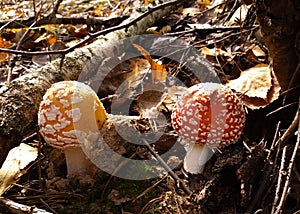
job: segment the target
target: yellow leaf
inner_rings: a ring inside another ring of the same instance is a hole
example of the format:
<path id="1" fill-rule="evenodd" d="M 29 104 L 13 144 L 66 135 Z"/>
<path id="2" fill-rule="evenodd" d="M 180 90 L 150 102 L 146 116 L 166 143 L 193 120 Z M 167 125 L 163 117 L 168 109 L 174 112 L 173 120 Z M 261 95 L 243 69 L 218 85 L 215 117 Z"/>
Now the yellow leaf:
<path id="1" fill-rule="evenodd" d="M 210 0 L 197 0 L 197 4 L 205 6 L 210 6 L 211 3 Z"/>
<path id="2" fill-rule="evenodd" d="M 154 0 L 144 0 L 144 4 L 147 5 L 151 4 L 153 1 Z"/>

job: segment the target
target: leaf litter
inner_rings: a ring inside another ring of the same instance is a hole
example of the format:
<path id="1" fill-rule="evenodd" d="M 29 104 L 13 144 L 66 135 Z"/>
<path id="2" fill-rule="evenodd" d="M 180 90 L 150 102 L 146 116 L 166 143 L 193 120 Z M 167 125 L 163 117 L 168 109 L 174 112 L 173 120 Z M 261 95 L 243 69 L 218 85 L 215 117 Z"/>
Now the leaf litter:
<path id="1" fill-rule="evenodd" d="M 280 88 L 271 68 L 267 50 L 260 38 L 257 19 L 251 20 L 251 6 L 243 4 L 238 1 L 198 1 L 189 7 L 181 8 L 168 15 L 165 19 L 148 29 L 147 33 L 178 36 L 194 45 L 199 51 L 214 67 L 222 83 L 226 84 L 239 94 L 249 112 L 246 127 L 242 139 L 230 147 L 216 151 L 215 155 L 208 163 L 203 175 L 186 177 L 181 170 L 181 160 L 177 161 L 174 171 L 193 191 L 193 195 L 186 195 L 169 174 L 156 185 L 154 185 L 160 178 L 135 182 L 123 180 L 100 171 L 93 177 L 81 177 L 65 178 L 66 168 L 63 154 L 59 151 L 49 148 L 45 145 L 39 148 L 40 152 L 49 156 L 41 158 L 27 170 L 25 166 L 37 159 L 37 148 L 25 147 L 27 157 L 20 155 L 18 159 L 8 157 L 9 165 L 3 164 L 1 171 L 1 194 L 9 199 L 31 206 L 36 206 L 53 213 L 215 213 L 245 213 L 249 210 L 270 209 L 274 198 L 275 182 L 278 176 L 276 172 L 280 162 L 279 151 L 282 147 L 277 147 L 277 154 L 269 146 L 280 138 L 285 129 L 273 129 L 278 123 L 275 116 L 269 118 L 265 115 L 279 107 Z M 88 35 L 88 30 L 96 31 L 108 26 L 89 26 L 85 24 L 58 24 L 54 23 L 31 29 L 26 41 L 21 46 L 21 50 L 60 50 L 79 42 Z M 147 75 L 154 81 L 165 81 L 165 71 L 176 75 L 184 82 L 191 85 L 198 83 L 185 67 L 168 59 L 155 59 L 146 52 L 138 48 L 146 59 L 142 58 L 131 59 L 123 69 L 122 74 L 110 77 L 110 83 L 121 77 L 127 79 L 134 76 L 126 87 L 136 87 Z M 151 6 L 154 1 L 61 1 L 57 13 L 64 17 L 93 16 L 101 18 L 111 18 L 129 16 L 135 4 Z M 1 11 L 4 20 L 29 18 L 34 16 L 32 1 L 23 1 L 20 5 L 14 4 L 5 6 Z M 298 161 L 291 176 L 290 191 L 284 211 L 300 210 Z M 0 48 L 14 48 L 28 28 L 20 27 L 2 29 Z M 166 95 L 158 101 L 157 109 L 169 118 L 175 98 L 185 93 L 184 88 L 170 87 Z M 34 65 L 39 66 L 44 65 L 54 59 L 55 55 L 45 57 L 37 55 L 33 57 L 21 57 L 20 63 L 15 66 L 14 78 L 26 73 L 26 66 Z M 162 154 L 172 147 L 177 137 L 169 123 L 165 128 L 163 138 L 156 142 L 154 148 L 158 154 Z M 1 53 L 1 80 L 5 81 L 8 72 L 7 68 L 10 62 L 10 54 Z M 38 1 L 36 7 L 39 17 L 47 14 L 53 6 L 52 1 Z M 131 114 L 136 115 L 142 114 L 145 107 L 138 104 L 138 99 L 129 95 L 125 98 L 132 98 Z M 111 103 L 111 96 L 115 96 L 117 86 L 109 85 L 111 91 L 107 91 L 101 96 L 107 108 Z M 138 157 L 142 158 L 152 156 L 140 147 L 131 147 L 128 151 L 128 157 L 138 151 Z M 153 128 L 148 121 L 136 121 L 140 130 L 147 131 Z M 287 144 L 291 151 L 295 135 L 291 135 Z M 6 210 L 6 205 L 1 204 L 0 207 Z M 142 195 L 146 188 L 148 193 Z M 58 48 L 53 46 L 59 42 Z M 162 65 L 156 62 L 161 61 Z"/>

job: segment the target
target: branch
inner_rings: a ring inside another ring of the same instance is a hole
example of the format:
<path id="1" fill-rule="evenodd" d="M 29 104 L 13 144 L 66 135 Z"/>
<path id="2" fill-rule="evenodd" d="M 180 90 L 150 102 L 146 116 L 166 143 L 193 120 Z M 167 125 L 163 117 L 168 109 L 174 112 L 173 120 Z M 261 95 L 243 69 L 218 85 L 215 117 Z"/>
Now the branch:
<path id="1" fill-rule="evenodd" d="M 128 16 L 116 17 L 112 18 L 92 17 L 93 16 L 85 17 L 65 17 L 53 16 L 51 13 L 50 16 L 47 16 L 42 18 L 37 21 L 36 26 L 41 26 L 47 24 L 71 24 L 75 25 L 82 24 L 101 26 L 101 25 L 108 26 L 112 26 L 120 24 L 123 21 L 128 18 Z M 0 28 L 3 28 L 4 25 L 7 28 L 22 28 L 27 27 L 33 24 L 36 20 L 33 16 L 31 18 L 23 20 L 18 20 L 18 19 L 11 21 L 12 20 L 4 21 L 0 21 Z"/>
<path id="2" fill-rule="evenodd" d="M 0 203 L 7 209 L 11 212 L 14 213 L 31 213 L 48 214 L 53 214 L 51 213 L 46 211 L 42 209 L 37 208 L 34 206 L 28 206 L 23 204 L 17 203 L 11 200 L 1 197 L 0 198 Z"/>
<path id="3" fill-rule="evenodd" d="M 101 31 L 94 33 L 90 34 L 89 38 L 85 39 L 73 46 L 69 48 L 63 50 L 51 51 L 35 51 L 37 52 L 22 51 L 0 48 L 0 52 L 4 52 L 8 53 L 24 55 L 39 55 L 60 54 L 66 54 L 87 43 L 93 39 L 97 37 L 102 35 L 106 35 L 109 33 L 125 29 L 123 33 L 125 33 L 129 35 L 138 35 L 133 32 L 133 34 L 127 33 L 128 28 L 138 30 L 138 28 L 142 28 L 144 32 L 146 29 L 143 28 L 143 26 L 137 27 L 142 20 L 148 17 L 153 16 L 153 18 L 156 18 L 154 14 L 157 13 L 157 15 L 162 15 L 160 18 L 164 15 L 167 15 L 166 11 L 168 11 L 167 7 L 170 7 L 175 8 L 179 5 L 184 4 L 185 1 L 175 0 L 171 1 L 168 1 L 162 4 L 155 7 L 151 8 L 147 12 L 143 13 L 139 16 L 133 15 L 133 19 L 128 21 L 128 23 L 126 20 L 121 24 L 120 25 L 105 29 Z"/>
<path id="4" fill-rule="evenodd" d="M 287 195 L 289 187 L 291 176 L 292 171 L 296 156 L 297 152 L 299 148 L 300 142 L 300 124 L 298 120 L 298 125 L 297 140 L 293 151 L 291 159 L 290 157 L 289 165 L 288 165 L 286 178 L 283 189 L 280 201 L 275 212 L 274 212 L 275 214 L 282 213 L 282 208 L 285 202 Z M 297 113 L 297 114 L 299 118 L 300 110 L 300 99 L 299 101 L 299 105 Z"/>

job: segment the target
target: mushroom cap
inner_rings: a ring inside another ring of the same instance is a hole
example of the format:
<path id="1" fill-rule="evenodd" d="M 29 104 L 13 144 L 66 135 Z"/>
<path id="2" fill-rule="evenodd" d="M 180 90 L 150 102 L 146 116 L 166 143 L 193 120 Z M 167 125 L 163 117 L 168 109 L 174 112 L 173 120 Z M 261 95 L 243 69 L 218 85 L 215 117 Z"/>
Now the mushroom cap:
<path id="1" fill-rule="evenodd" d="M 187 142 L 206 145 L 213 147 L 220 146 L 225 146 L 236 142 L 240 136 L 244 127 L 245 119 L 245 114 L 241 100 L 237 96 L 229 87 L 216 83 L 200 83 L 189 88 L 186 93 L 175 105 L 172 112 L 171 119 L 172 125 L 175 131 Z"/>
<path id="2" fill-rule="evenodd" d="M 62 148 L 70 146 L 79 146 L 79 142 L 84 139 L 88 141 L 98 136 L 98 130 L 101 128 L 107 117 L 107 114 L 101 102 L 94 91 L 87 85 L 83 83 L 75 81 L 63 81 L 54 84 L 47 90 L 39 107 L 38 116 L 38 123 L 41 135 L 42 135 L 47 143 L 52 146 L 58 148 Z"/>

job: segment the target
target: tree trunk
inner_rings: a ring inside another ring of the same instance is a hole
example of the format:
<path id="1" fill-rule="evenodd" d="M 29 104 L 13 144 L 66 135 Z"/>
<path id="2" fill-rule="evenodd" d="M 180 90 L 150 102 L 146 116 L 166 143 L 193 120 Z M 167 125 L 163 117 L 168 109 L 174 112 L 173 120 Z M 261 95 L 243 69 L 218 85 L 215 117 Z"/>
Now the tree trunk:
<path id="1" fill-rule="evenodd" d="M 36 123 L 38 107 L 44 93 L 53 83 L 64 80 L 77 80 L 80 74 L 88 69 L 96 69 L 92 67 L 103 64 L 103 59 L 113 58 L 116 50 L 118 50 L 118 40 L 143 33 L 150 26 L 166 15 L 172 10 L 177 9 L 185 3 L 194 1 L 177 1 L 171 6 L 165 7 L 150 14 L 143 18 L 139 21 L 126 29 L 123 29 L 98 37 L 96 41 L 65 56 L 62 67 L 60 69 L 60 60 L 54 61 L 36 71 L 33 68 L 30 73 L 14 80 L 10 83 L 0 87 L 0 166 L 2 165 L 10 149 L 19 144 L 21 140 L 26 134 L 34 132 L 36 130 Z M 135 12 L 129 19 L 130 20 L 142 14 L 138 12 Z M 124 23 L 128 23 L 127 19 Z M 136 11 L 141 11 L 140 8 Z M 162 2 L 169 2 L 166 0 Z"/>
<path id="2" fill-rule="evenodd" d="M 299 0 L 257 0 L 255 4 L 257 16 L 259 20 L 263 39 L 269 51 L 272 66 L 283 92 L 289 89 L 291 89 L 299 85 L 300 79 L 300 37 L 300 5 Z M 299 96 L 300 89 L 298 87 L 289 93 L 290 100 L 297 101 Z"/>

